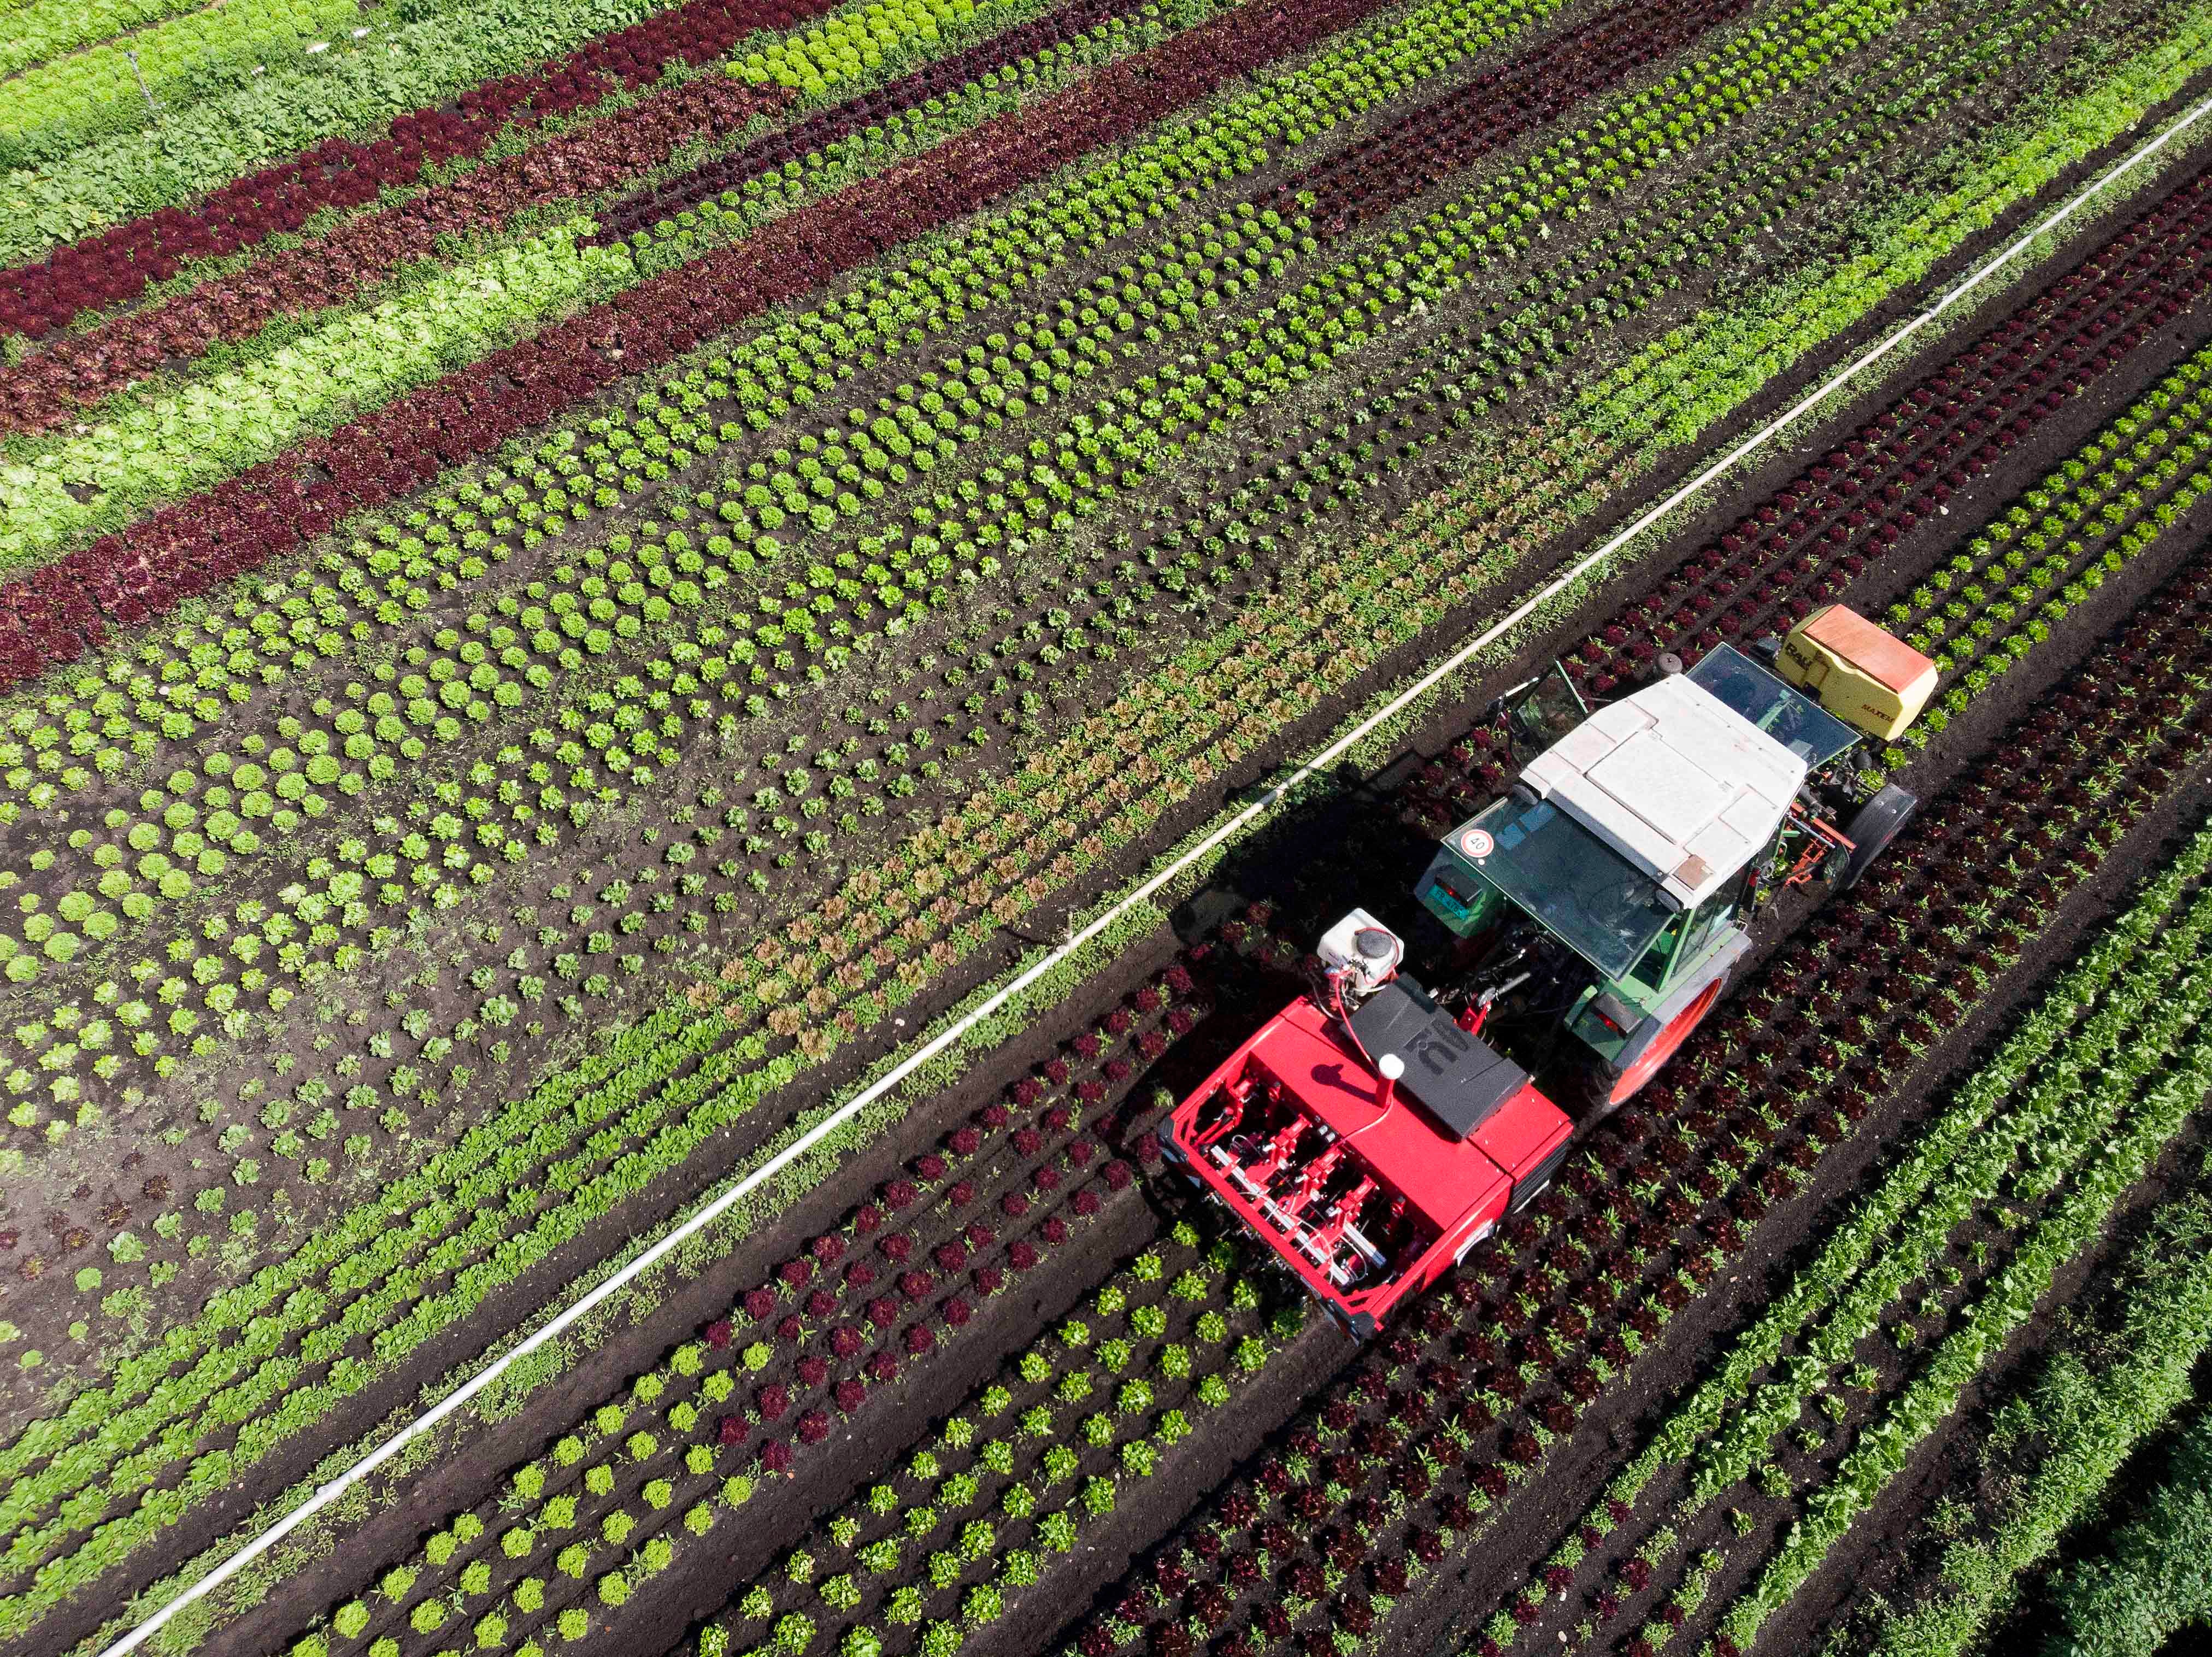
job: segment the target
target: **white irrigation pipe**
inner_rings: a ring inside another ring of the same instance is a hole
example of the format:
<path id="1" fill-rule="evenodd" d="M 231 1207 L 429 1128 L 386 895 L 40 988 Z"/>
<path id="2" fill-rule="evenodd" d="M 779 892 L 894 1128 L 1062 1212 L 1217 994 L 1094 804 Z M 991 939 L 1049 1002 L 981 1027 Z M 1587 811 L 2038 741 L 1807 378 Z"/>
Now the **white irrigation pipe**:
<path id="1" fill-rule="evenodd" d="M 404 1447 L 457 1412 L 530 1353 L 558 1337 L 872 1103 L 885 1095 L 1192 866 L 1244 832 L 1281 801 L 1298 776 L 1334 764 L 1372 732 L 1427 693 L 1596 565 L 1784 429 L 1903 344 L 2035 241 L 2073 216 L 2087 202 L 2154 155 L 2212 109 L 2209 97 L 1977 269 L 1972 275 L 1619 532 L 1398 696 L 1268 789 L 1198 844 L 1060 942 L 1042 958 L 661 1239 L 634 1260 L 315 1492 L 311 1498 L 101 1652 L 99 1657 L 125 1657 L 188 1605 L 210 1593 L 398 1453 Z"/>

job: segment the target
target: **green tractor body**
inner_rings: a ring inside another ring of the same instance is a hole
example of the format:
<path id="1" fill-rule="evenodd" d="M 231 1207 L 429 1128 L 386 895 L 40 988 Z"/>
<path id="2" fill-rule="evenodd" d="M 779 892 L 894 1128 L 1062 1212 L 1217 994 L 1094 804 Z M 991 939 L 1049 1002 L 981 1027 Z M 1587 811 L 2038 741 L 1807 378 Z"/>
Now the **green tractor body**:
<path id="1" fill-rule="evenodd" d="M 1857 788 L 1844 763 L 1859 734 L 1749 657 L 1723 645 L 1686 673 L 1673 673 L 1593 713 L 1557 667 L 1513 696 L 1506 714 L 1511 736 L 1547 741 L 1509 792 L 1446 835 L 1416 889 L 1419 900 L 1466 947 L 1472 968 L 1458 989 L 1498 1020 L 1492 1038 L 1511 1039 L 1531 1067 L 1565 1057 L 1601 1106 L 1619 1104 L 1650 1078 L 1710 1008 L 1750 945 L 1747 923 L 1775 888 L 1824 872 L 1833 885 L 1855 877 L 1877 850 L 1832 826 L 1837 800 Z"/>

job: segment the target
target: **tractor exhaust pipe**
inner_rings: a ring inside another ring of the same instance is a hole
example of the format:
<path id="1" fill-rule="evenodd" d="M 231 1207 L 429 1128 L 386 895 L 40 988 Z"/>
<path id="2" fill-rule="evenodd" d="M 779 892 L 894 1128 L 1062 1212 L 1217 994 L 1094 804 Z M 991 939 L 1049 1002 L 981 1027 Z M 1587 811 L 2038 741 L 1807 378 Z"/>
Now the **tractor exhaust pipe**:
<path id="1" fill-rule="evenodd" d="M 1395 1085 L 1405 1073 L 1405 1064 L 1396 1053 L 1384 1053 L 1376 1062 L 1376 1068 L 1380 1079 L 1375 1101 L 1378 1110 L 1387 1111 L 1392 1103 Z"/>

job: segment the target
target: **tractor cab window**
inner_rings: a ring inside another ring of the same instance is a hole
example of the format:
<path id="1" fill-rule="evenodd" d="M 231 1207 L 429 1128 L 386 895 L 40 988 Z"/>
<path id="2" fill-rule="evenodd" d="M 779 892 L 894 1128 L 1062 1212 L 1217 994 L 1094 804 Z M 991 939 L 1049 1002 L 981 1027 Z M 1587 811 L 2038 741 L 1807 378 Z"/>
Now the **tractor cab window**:
<path id="1" fill-rule="evenodd" d="M 1816 770 L 1857 742 L 1857 734 L 1842 721 L 1732 647 L 1723 644 L 1708 652 L 1686 677 Z"/>
<path id="2" fill-rule="evenodd" d="M 1724 882 L 1689 917 L 1685 940 L 1678 958 L 1685 965 L 1696 959 L 1713 941 L 1717 934 L 1735 919 L 1746 895 L 1756 859 Z"/>
<path id="3" fill-rule="evenodd" d="M 1588 710 L 1576 687 L 1559 665 L 1554 662 L 1512 706 L 1510 719 L 1518 734 L 1547 748 L 1572 732 L 1588 716 Z"/>
<path id="4" fill-rule="evenodd" d="M 1676 914 L 1639 960 L 1631 976 L 1641 985 L 1656 991 L 1666 989 L 1676 971 L 1698 961 L 1718 933 L 1735 918 L 1747 889 L 1752 866 L 1747 864 L 1694 910 Z"/>
<path id="5" fill-rule="evenodd" d="M 1654 880 L 1557 807 L 1517 790 L 1491 805 L 1456 834 L 1459 860 L 1610 978 L 1629 973 L 1680 910 Z"/>
<path id="6" fill-rule="evenodd" d="M 1686 926 L 1692 917 L 1686 911 L 1675 914 L 1638 960 L 1630 977 L 1646 988 L 1656 991 L 1663 986 L 1683 937 Z"/>

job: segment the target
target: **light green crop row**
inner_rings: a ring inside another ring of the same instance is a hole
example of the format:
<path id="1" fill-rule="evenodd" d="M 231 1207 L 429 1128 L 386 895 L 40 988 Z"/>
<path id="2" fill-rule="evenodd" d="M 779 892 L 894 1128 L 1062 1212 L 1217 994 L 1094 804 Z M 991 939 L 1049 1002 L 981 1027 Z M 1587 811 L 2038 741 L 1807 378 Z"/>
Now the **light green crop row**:
<path id="1" fill-rule="evenodd" d="M 2117 1275 L 2117 1306 L 2079 1333 L 2062 1336 L 2033 1385 L 1995 1410 L 1976 1473 L 1991 1476 L 1979 1489 L 1996 1492 L 1989 1523 L 1942 1545 L 1934 1594 L 1923 1601 L 1877 1610 L 1866 1647 L 1872 1657 L 1961 1657 L 2013 1596 L 2020 1578 L 2053 1550 L 2069 1526 L 2087 1518 L 2128 1459 L 2191 1398 L 2192 1372 L 2212 1343 L 2212 1205 L 2199 1193 L 2163 1204 Z M 2160 1593 L 2155 1573 L 2109 1572 L 2097 1561 L 2069 1577 L 2053 1598 L 2064 1607 L 2086 1611 L 2050 1630 L 2061 1649 L 2070 1635 L 2078 1657 L 2130 1651 L 2148 1657 L 2172 1633 L 2174 1612 L 2196 1610 L 2186 1595 Z M 2163 1488 L 2129 1511 L 2145 1513 L 2145 1525 L 2156 1526 L 2169 1502 L 2203 1502 L 2202 1475 L 2191 1491 Z M 2191 1577 L 2200 1574 L 2206 1550 L 2201 1544 L 2178 1563 Z M 2201 1438 L 2203 1414 L 2188 1431 Z"/>
<path id="2" fill-rule="evenodd" d="M 1188 1404 L 1218 1408 L 1267 1351 L 1249 1255 L 1226 1241 L 1200 1251 L 1200 1234 L 1187 1223 L 1117 1270 L 1094 1300 L 1098 1319 L 1069 1322 L 1004 1365 L 1031 1384 L 1085 1372 L 1014 1424 L 1000 1387 L 979 1387 L 938 1435 L 942 1447 L 909 1459 L 903 1499 L 883 1483 L 827 1526 L 834 1549 L 817 1554 L 803 1542 L 766 1575 L 787 1608 L 830 1618 L 860 1605 L 868 1576 L 894 1569 L 903 1550 L 933 1534 L 940 1540 L 983 1518 L 1000 1548 L 1020 1539 L 1009 1521 L 1049 1514 L 1068 1459 L 1030 1440 L 1148 1443 L 1158 1431 L 1155 1401 L 1194 1383 Z M 633 1585 L 643 1563 L 656 1572 L 682 1561 L 714 1526 L 718 1487 L 727 1502 L 730 1457 L 711 1444 L 714 1416 L 756 1417 L 733 1356 L 717 1361 L 695 1346 L 678 1349 L 641 1386 L 634 1384 L 548 1439 L 549 1453 L 512 1474 L 510 1483 L 540 1487 L 514 1531 L 495 1539 L 459 1516 L 402 1563 L 376 1574 L 378 1588 L 338 1607 L 328 1626 L 295 1643 L 293 1657 L 422 1657 L 447 1639 L 422 1639 L 449 1623 L 459 1580 L 462 1616 L 500 1617 L 511 1640 L 620 1633 L 619 1604 L 599 1587 L 611 1569 Z M 629 1441 L 618 1481 L 576 1472 L 579 1447 L 632 1422 L 639 1398 L 655 1394 L 643 1419 L 652 1442 Z M 542 1568 L 536 1587 L 511 1590 L 505 1602 L 483 1590 L 489 1572 L 470 1571 L 497 1543 L 504 1555 Z M 1151 1476 L 1156 1455 L 1141 1448 L 1125 1458 L 1128 1474 Z M 906 1358 L 896 1386 L 931 1358 Z M 860 1542 L 864 1531 L 888 1531 L 890 1544 Z M 975 1430 L 996 1416 L 998 1441 Z M 1299 1326 L 1294 1307 L 1279 1335 Z M 1111 1392 L 1121 1407 L 1100 1417 Z M 1181 1437 L 1170 1428 L 1160 1453 Z M 994 1473 L 1016 1482 L 996 1489 Z"/>
<path id="3" fill-rule="evenodd" d="M 181 202 L 337 136 L 373 134 L 396 115 L 446 103 L 480 82 L 532 67 L 664 9 L 653 0 L 471 0 L 409 21 L 380 25 L 364 48 L 305 58 L 294 68 L 275 67 L 234 89 L 169 113 L 160 125 L 100 139 L 35 172 L 10 173 L 0 194 L 0 263 L 16 264 L 105 226 Z M 803 31 L 826 43 L 833 25 L 842 38 L 833 61 L 866 57 L 853 42 L 856 27 L 878 52 L 884 38 L 867 15 L 896 15 L 901 29 L 971 14 L 975 0 L 901 0 L 895 13 L 880 0 L 848 0 L 835 14 Z M 825 98 L 836 96 L 836 83 L 823 76 Z"/>
<path id="4" fill-rule="evenodd" d="M 1115 1274 L 1091 1301 L 1004 1366 L 893 1478 L 849 1502 L 742 1588 L 700 1634 L 701 1657 L 768 1657 L 835 1639 L 839 1652 L 883 1651 L 899 1629 L 919 1627 L 918 1649 L 934 1654 L 991 1647 L 987 1629 L 1029 1595 L 1057 1592 L 1052 1578 L 1125 1499 L 1141 1498 L 1144 1481 L 1173 1471 L 1176 1446 L 1194 1428 L 1186 1412 L 1225 1408 L 1304 1325 L 1310 1301 L 1279 1307 L 1259 1334 L 1262 1285 L 1243 1274 L 1251 1257 L 1241 1240 L 1218 1240 L 1199 1255 L 1200 1233 L 1187 1222 Z M 919 1554 L 927 1573 L 894 1589 L 880 1581 Z"/>
<path id="5" fill-rule="evenodd" d="M 2134 1106 L 2133 1118 L 2082 1173 L 2078 1184 L 2037 1224 L 2012 1262 L 1989 1284 L 1881 1420 L 1868 1427 L 1828 1482 L 1807 1498 L 1805 1518 L 1792 1526 L 1778 1554 L 1723 1616 L 1720 1628 L 1742 1649 L 1748 1649 L 1764 1620 L 1783 1606 L 1905 1465 L 1920 1442 L 1955 1413 L 1966 1389 L 2016 1330 L 2033 1319 L 2057 1272 L 2105 1227 L 2117 1204 L 2201 1104 L 2212 1081 L 2212 1039 L 2199 1038 L 2165 1065 L 2155 1052 L 2128 1055 L 2096 1091 L 2118 1088 Z"/>
<path id="6" fill-rule="evenodd" d="M 0 7 L 0 76 L 7 76 L 60 55 L 199 8 L 205 0 L 12 0 Z"/>
<path id="7" fill-rule="evenodd" d="M 118 40 L 40 64 L 0 83 L 0 169 L 34 166 L 62 156 L 110 131 L 138 129 L 155 119 L 147 94 L 163 106 L 176 107 L 219 86 L 243 82 L 266 67 L 328 52 L 336 40 L 349 46 L 361 15 L 356 0 L 225 0 Z"/>
<path id="8" fill-rule="evenodd" d="M 1917 649 L 1933 653 L 1947 686 L 1919 722 L 1878 763 L 1895 771 L 2045 638 L 2070 610 L 2177 523 L 2212 484 L 2212 393 L 2203 383 L 2212 370 L 2212 350 L 2194 354 L 2037 484 L 1907 596 L 1889 606 L 1886 618 Z"/>
<path id="9" fill-rule="evenodd" d="M 344 411 L 369 409 L 447 370 L 454 360 L 488 352 L 558 311 L 605 296 L 635 274 L 626 247 L 577 247 L 592 222 L 578 219 L 477 264 L 460 266 L 428 283 L 403 302 L 392 302 L 322 328 L 240 371 L 193 386 L 92 429 L 35 464 L 0 466 L 0 564 L 17 562 L 74 533 L 120 525 L 137 506 L 221 480 L 277 453 Z"/>

